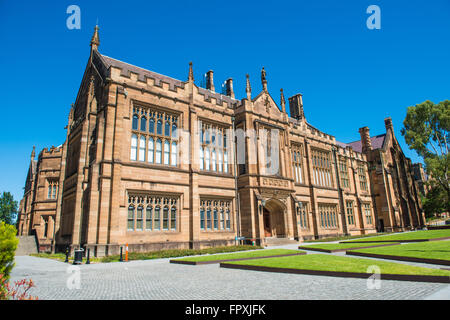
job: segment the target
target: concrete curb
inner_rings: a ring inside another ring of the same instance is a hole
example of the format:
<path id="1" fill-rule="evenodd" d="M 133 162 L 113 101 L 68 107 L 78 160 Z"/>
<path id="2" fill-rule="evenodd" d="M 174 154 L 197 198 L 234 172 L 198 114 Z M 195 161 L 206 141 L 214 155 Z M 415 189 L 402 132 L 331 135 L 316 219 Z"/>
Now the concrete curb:
<path id="1" fill-rule="evenodd" d="M 251 260 L 269 258 L 274 258 L 299 255 L 304 255 L 307 253 L 303 252 L 299 252 L 299 253 L 288 254 L 280 255 L 276 255 L 257 257 L 244 258 L 232 259 L 217 260 L 207 261 L 190 261 L 174 260 L 170 260 L 170 263 L 180 264 L 193 265 L 199 265 L 212 264 L 225 262 L 232 261 L 236 261 Z"/>

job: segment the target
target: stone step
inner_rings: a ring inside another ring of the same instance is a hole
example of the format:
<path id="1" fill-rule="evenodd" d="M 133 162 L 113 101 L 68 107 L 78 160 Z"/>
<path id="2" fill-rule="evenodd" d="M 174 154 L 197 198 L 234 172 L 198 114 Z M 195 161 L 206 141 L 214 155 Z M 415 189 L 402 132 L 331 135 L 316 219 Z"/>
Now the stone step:
<path id="1" fill-rule="evenodd" d="M 293 244 L 299 244 L 299 242 L 295 240 L 293 240 L 286 238 L 278 238 L 272 237 L 274 238 L 265 238 L 267 247 L 268 246 L 275 246 Z"/>
<path id="2" fill-rule="evenodd" d="M 19 242 L 15 255 L 18 256 L 28 255 L 32 253 L 38 253 L 38 251 L 35 236 L 18 236 Z"/>

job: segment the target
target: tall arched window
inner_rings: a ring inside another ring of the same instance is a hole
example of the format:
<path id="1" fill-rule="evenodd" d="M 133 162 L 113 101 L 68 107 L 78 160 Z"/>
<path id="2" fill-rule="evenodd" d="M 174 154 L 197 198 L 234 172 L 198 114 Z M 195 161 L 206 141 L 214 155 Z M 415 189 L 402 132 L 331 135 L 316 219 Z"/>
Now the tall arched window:
<path id="1" fill-rule="evenodd" d="M 206 148 L 205 151 L 205 170 L 210 170 L 210 155 L 209 148 Z"/>
<path id="2" fill-rule="evenodd" d="M 172 230 L 176 230 L 176 215 L 177 211 L 176 207 L 173 206 L 171 209 L 171 214 L 170 229 Z"/>
<path id="3" fill-rule="evenodd" d="M 146 140 L 144 136 L 142 136 L 140 137 L 139 152 L 139 161 L 145 161 L 145 156 L 146 144 Z"/>
<path id="4" fill-rule="evenodd" d="M 231 228 L 231 218 L 230 211 L 231 210 L 227 209 L 226 214 L 226 219 L 227 217 L 226 224 L 226 228 L 229 229 Z"/>
<path id="5" fill-rule="evenodd" d="M 157 164 L 161 164 L 161 159 L 162 161 L 161 157 L 162 153 L 161 155 L 162 149 L 162 143 L 160 139 L 158 139 L 156 143 L 156 162 Z"/>
<path id="6" fill-rule="evenodd" d="M 148 151 L 147 160 L 149 163 L 153 163 L 154 161 L 154 142 L 153 138 L 149 138 L 148 145 Z"/>
<path id="7" fill-rule="evenodd" d="M 130 159 L 135 161 L 137 158 L 137 135 L 133 134 L 131 140 L 131 152 Z"/>
<path id="8" fill-rule="evenodd" d="M 173 166 L 177 166 L 177 144 L 176 142 L 172 142 L 171 157 L 171 165 Z"/>
<path id="9" fill-rule="evenodd" d="M 228 154 L 225 150 L 224 155 L 224 172 L 227 173 L 228 173 Z"/>
<path id="10" fill-rule="evenodd" d="M 211 228 L 211 209 L 209 206 L 207 209 L 207 229 L 210 230 Z"/>
<path id="11" fill-rule="evenodd" d="M 157 122 L 157 133 L 158 135 L 162 135 L 162 122 L 163 121 L 159 120 Z"/>
<path id="12" fill-rule="evenodd" d="M 177 126 L 174 122 L 174 124 L 172 124 L 172 136 L 173 138 L 177 138 Z"/>
<path id="13" fill-rule="evenodd" d="M 202 146 L 200 146 L 200 151 L 199 149 L 200 156 L 200 160 L 199 158 L 200 164 L 200 169 L 203 170 L 204 168 L 204 151 Z"/>
<path id="14" fill-rule="evenodd" d="M 205 229 L 205 210 L 202 206 L 200 209 L 200 229 L 203 230 Z"/>
<path id="15" fill-rule="evenodd" d="M 216 165 L 216 153 L 215 149 L 213 150 L 212 151 L 212 157 L 211 159 L 212 171 L 216 171 L 217 170 Z"/>
<path id="16" fill-rule="evenodd" d="M 132 129 L 134 130 L 138 130 L 138 123 L 139 119 L 138 115 L 134 114 L 133 116 L 132 123 Z"/>
<path id="17" fill-rule="evenodd" d="M 153 118 L 150 118 L 149 123 L 149 133 L 154 133 L 155 126 L 155 122 Z"/>
<path id="18" fill-rule="evenodd" d="M 215 230 L 219 229 L 218 228 L 218 212 L 217 208 L 214 208 L 213 215 L 214 222 L 213 225 Z"/>
<path id="19" fill-rule="evenodd" d="M 163 230 L 168 230 L 169 228 L 169 209 L 166 205 L 163 210 Z"/>
<path id="20" fill-rule="evenodd" d="M 140 205 L 137 209 L 136 227 L 136 230 L 143 230 L 143 207 L 141 206 Z"/>
<path id="21" fill-rule="evenodd" d="M 153 208 L 151 206 L 147 206 L 146 211 L 146 230 L 152 230 L 152 226 L 153 212 Z"/>
<path id="22" fill-rule="evenodd" d="M 165 127 L 164 132 L 165 136 L 169 137 L 170 135 L 170 124 L 167 118 L 165 122 Z"/>
<path id="23" fill-rule="evenodd" d="M 223 159 L 222 152 L 219 148 L 218 153 L 218 170 L 219 172 L 223 172 Z"/>
<path id="24" fill-rule="evenodd" d="M 142 117 L 140 123 L 141 123 L 140 126 L 140 130 L 142 131 L 146 131 L 146 127 L 147 121 L 146 117 Z"/>
<path id="25" fill-rule="evenodd" d="M 169 141 L 167 140 L 165 140 L 164 145 L 164 163 L 165 165 L 169 165 L 170 146 Z"/>
<path id="26" fill-rule="evenodd" d="M 155 209 L 154 222 L 154 230 L 160 230 L 160 217 L 161 219 L 160 212 L 160 208 L 158 205 Z"/>
<path id="27" fill-rule="evenodd" d="M 220 210 L 220 229 L 223 229 L 221 230 L 225 229 L 225 217 L 224 210 L 222 207 Z"/>
<path id="28" fill-rule="evenodd" d="M 135 213 L 134 206 L 130 205 L 128 208 L 128 218 L 127 229 L 131 231 L 132 230 L 134 230 L 134 215 Z"/>

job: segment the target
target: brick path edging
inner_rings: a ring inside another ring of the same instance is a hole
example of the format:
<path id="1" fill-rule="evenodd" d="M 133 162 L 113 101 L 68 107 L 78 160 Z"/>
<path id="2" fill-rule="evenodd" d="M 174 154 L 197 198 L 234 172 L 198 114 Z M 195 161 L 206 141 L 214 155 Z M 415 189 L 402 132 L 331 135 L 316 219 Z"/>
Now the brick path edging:
<path id="1" fill-rule="evenodd" d="M 301 269 L 282 268 L 272 267 L 256 266 L 246 265 L 242 265 L 226 263 L 221 263 L 219 267 L 223 268 L 238 269 L 245 270 L 269 272 L 301 274 L 323 276 L 341 277 L 354 278 L 360 278 L 367 279 L 371 276 L 374 274 L 362 273 L 345 272 L 329 271 L 325 271 Z M 388 274 L 380 274 L 380 279 L 383 280 L 411 281 L 418 282 L 446 283 L 450 283 L 450 277 L 444 276 L 415 275 Z"/>
<path id="2" fill-rule="evenodd" d="M 425 239 L 421 239 L 401 240 L 384 240 L 374 241 L 376 240 L 370 241 L 341 241 L 338 243 L 369 243 L 388 242 L 402 243 L 415 242 L 423 242 L 434 241 L 449 240 L 450 238 L 450 237 L 440 237 L 442 238 Z"/>
<path id="3" fill-rule="evenodd" d="M 232 259 L 215 260 L 207 261 L 198 261 L 174 260 L 170 260 L 170 263 L 183 264 L 191 265 L 195 265 L 212 264 L 226 262 L 231 261 L 235 261 L 252 260 L 256 259 L 273 258 L 290 256 L 299 255 L 304 255 L 307 253 L 305 252 L 298 252 L 300 253 L 286 254 L 280 255 L 276 255 L 257 257 L 242 258 Z"/>
<path id="4" fill-rule="evenodd" d="M 450 260 L 432 259 L 423 258 L 411 257 L 403 256 L 389 255 L 377 254 L 369 253 L 365 253 L 353 251 L 347 251 L 346 254 L 349 255 L 359 256 L 366 257 L 376 258 L 392 260 L 414 262 L 431 264 L 444 265 L 450 265 Z"/>

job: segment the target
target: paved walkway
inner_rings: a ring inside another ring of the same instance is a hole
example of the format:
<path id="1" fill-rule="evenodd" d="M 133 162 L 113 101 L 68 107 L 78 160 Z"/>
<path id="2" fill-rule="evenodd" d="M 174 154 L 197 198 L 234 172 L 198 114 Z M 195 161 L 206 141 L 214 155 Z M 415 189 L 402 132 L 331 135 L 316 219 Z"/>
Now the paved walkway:
<path id="1" fill-rule="evenodd" d="M 159 299 L 164 300 L 179 299 L 200 300 L 209 299 L 232 300 L 248 299 L 252 300 L 265 299 L 290 300 L 307 299 L 429 299 L 450 299 L 450 285 L 444 284 L 381 280 L 381 289 L 367 289 L 367 280 L 347 278 L 271 273 L 220 268 L 218 264 L 197 266 L 170 264 L 168 259 L 164 259 L 84 265 L 80 265 L 80 288 L 69 289 L 67 283 L 72 275 L 66 272 L 72 265 L 53 260 L 28 256 L 16 256 L 16 266 L 11 273 L 11 281 L 31 277 L 37 286 L 30 293 L 42 299 Z M 281 247 L 296 248 L 297 244 Z"/>

